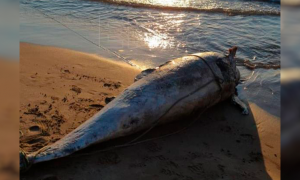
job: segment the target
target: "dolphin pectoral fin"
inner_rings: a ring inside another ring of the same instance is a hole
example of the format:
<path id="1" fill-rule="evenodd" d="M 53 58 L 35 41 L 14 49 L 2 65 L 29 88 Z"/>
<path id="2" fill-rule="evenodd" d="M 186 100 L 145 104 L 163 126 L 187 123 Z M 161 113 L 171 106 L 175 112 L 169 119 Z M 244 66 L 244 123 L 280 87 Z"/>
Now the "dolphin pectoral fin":
<path id="1" fill-rule="evenodd" d="M 249 113 L 249 111 L 247 106 L 242 100 L 241 101 L 237 95 L 233 95 L 232 98 L 232 102 L 236 105 L 242 109 L 242 114 L 244 115 L 248 115 Z"/>
<path id="2" fill-rule="evenodd" d="M 151 68 L 153 69 L 147 69 L 143 71 L 135 77 L 134 82 L 135 82 L 143 78 L 144 77 L 145 77 L 149 74 L 150 74 L 156 70 L 157 69 Z"/>

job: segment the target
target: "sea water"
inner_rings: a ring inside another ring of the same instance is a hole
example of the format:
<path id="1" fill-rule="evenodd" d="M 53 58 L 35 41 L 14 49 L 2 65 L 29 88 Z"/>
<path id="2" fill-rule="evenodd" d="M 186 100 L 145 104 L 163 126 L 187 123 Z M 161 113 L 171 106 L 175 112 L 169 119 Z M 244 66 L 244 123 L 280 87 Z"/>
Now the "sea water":
<path id="1" fill-rule="evenodd" d="M 233 46 L 238 46 L 237 57 L 256 62 L 276 64 L 280 64 L 280 5 L 278 1 L 232 0 L 34 0 L 20 0 L 20 39 L 24 42 L 55 46 L 93 53 L 119 61 L 124 61 L 138 68 L 143 69 L 155 67 L 171 59 L 198 52 L 214 51 L 226 54 L 228 49 Z M 240 65 L 241 76 L 245 81 L 238 86 L 239 95 L 245 100 L 256 104 L 275 116 L 280 116 L 280 69 L 248 69 Z"/>

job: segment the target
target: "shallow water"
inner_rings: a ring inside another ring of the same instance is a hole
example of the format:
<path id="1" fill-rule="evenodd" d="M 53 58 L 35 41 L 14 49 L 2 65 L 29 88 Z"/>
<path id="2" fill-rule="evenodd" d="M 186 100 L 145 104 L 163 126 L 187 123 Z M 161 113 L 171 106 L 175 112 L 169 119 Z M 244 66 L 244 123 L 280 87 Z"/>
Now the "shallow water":
<path id="1" fill-rule="evenodd" d="M 269 1 L 224 0 L 220 1 L 216 0 L 168 0 L 164 1 L 152 0 L 115 0 L 111 1 L 55 0 L 39 0 L 35 1 L 21 0 L 20 12 L 21 16 L 21 41 L 64 47 L 94 53 L 117 60 L 125 61 L 142 69 L 157 66 L 168 60 L 195 52 L 212 51 L 226 53 L 227 49 L 235 45 L 239 47 L 237 56 L 257 62 L 270 63 L 280 63 L 280 3 Z M 249 79 L 238 87 L 240 93 L 243 98 L 260 106 L 276 116 L 280 116 L 279 103 L 280 80 L 279 70 L 271 70 L 261 69 L 249 70 L 244 67 L 239 67 L 242 73 L 243 79 Z"/>

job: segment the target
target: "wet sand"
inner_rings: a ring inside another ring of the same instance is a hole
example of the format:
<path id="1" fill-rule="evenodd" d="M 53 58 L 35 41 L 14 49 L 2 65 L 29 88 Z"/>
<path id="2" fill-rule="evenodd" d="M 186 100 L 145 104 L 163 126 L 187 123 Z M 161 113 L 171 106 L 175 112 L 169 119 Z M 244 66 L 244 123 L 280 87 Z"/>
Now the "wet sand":
<path id="1" fill-rule="evenodd" d="M 73 156 L 34 165 L 30 171 L 21 175 L 21 179 L 110 179 L 213 179 L 280 179 L 280 127 L 279 120 L 253 104 L 250 104 L 251 112 L 249 116 L 243 116 L 238 109 L 229 102 L 223 102 L 209 110 L 196 119 L 191 117 L 155 128 L 139 140 L 147 140 L 136 145 L 95 153 L 93 152 L 128 142 L 141 134 L 135 134 L 131 136 L 96 145 L 77 153 Z M 20 76 L 21 97 L 20 112 L 20 128 L 21 132 L 20 145 L 26 152 L 33 152 L 56 141 L 74 129 L 104 107 L 111 97 L 116 96 L 132 83 L 139 71 L 128 65 L 114 62 L 94 55 L 58 48 L 21 43 L 20 48 L 21 55 Z M 160 137 L 177 131 L 181 131 L 171 136 Z M 184 132 L 180 130 L 189 126 Z"/>

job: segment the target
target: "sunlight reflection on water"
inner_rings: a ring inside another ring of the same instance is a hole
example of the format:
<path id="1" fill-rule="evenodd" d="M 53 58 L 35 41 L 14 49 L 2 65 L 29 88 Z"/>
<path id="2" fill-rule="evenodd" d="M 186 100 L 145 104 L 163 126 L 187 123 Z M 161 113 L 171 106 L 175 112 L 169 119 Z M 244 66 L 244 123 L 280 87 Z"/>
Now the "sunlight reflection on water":
<path id="1" fill-rule="evenodd" d="M 153 23 L 151 22 L 143 26 L 140 27 L 143 27 L 146 31 L 146 32 L 139 35 L 140 39 L 148 46 L 150 50 L 156 48 L 166 49 L 169 48 L 174 48 L 175 46 L 174 40 L 175 38 L 171 33 L 167 33 L 172 29 L 178 31 L 176 32 L 181 32 L 182 30 L 182 23 L 184 22 L 183 18 L 187 15 L 183 14 L 173 15 L 168 13 L 164 13 L 162 12 L 160 16 L 160 17 L 165 23 Z M 176 45 L 180 47 L 180 44 Z"/>
<path id="2" fill-rule="evenodd" d="M 191 0 L 131 0 L 131 2 L 147 4 L 157 5 L 166 6 L 170 6 L 185 7 L 190 6 L 191 2 Z"/>

